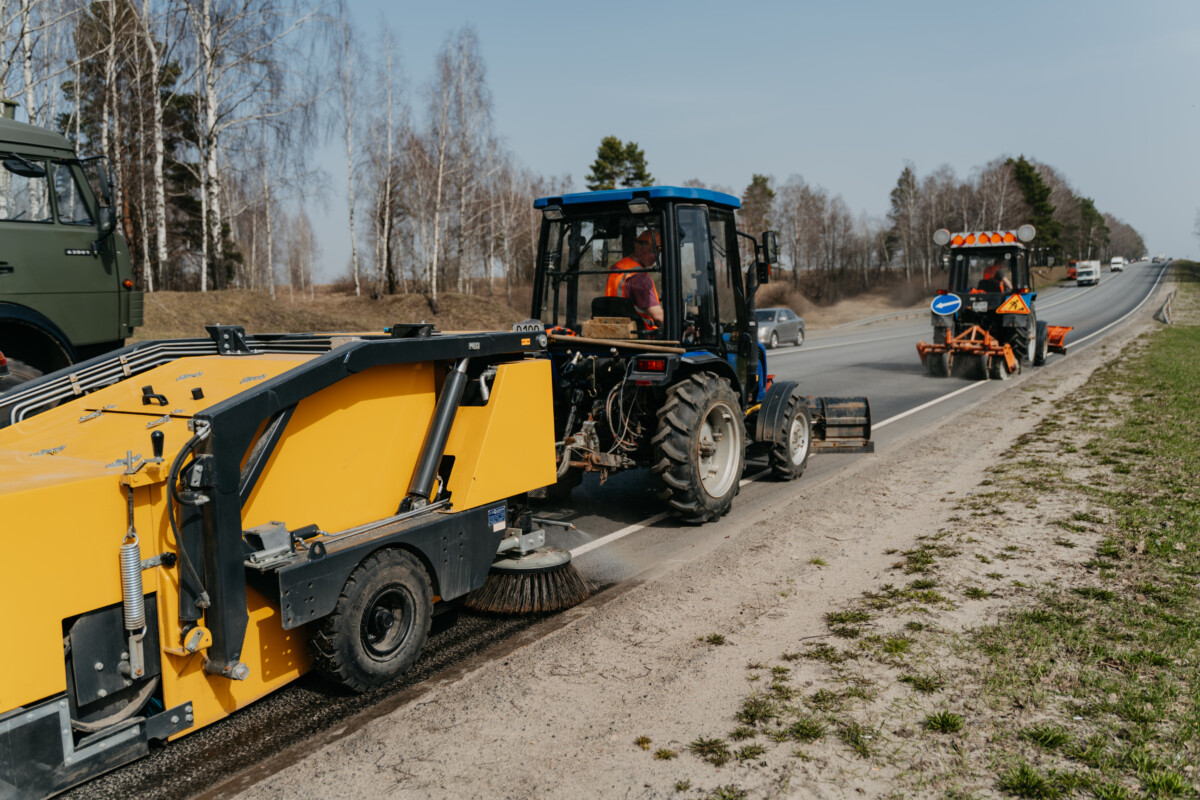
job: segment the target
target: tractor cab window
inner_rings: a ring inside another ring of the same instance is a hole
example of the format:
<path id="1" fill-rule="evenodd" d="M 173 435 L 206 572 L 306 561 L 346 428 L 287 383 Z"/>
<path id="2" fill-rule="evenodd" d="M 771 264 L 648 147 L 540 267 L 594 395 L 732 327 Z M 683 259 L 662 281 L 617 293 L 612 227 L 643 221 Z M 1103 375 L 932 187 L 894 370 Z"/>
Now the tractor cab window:
<path id="1" fill-rule="evenodd" d="M 661 215 L 617 213 L 576 217 L 550 222 L 545 232 L 546 244 L 541 269 L 544 275 L 539 305 L 543 310 L 542 319 L 552 326 L 562 326 L 580 334 L 582 322 L 599 318 L 626 318 L 635 323 L 638 337 L 657 336 L 659 327 L 653 319 L 652 306 L 662 306 L 663 287 L 661 267 L 663 239 Z"/>
<path id="2" fill-rule="evenodd" d="M 0 221 L 41 222 L 52 222 L 45 162 L 13 155 L 0 162 Z"/>
<path id="3" fill-rule="evenodd" d="M 680 269 L 680 281 L 683 310 L 682 338 L 687 342 L 717 343 L 720 334 L 718 322 L 716 286 L 716 274 L 714 265 L 708 215 L 705 208 L 700 206 L 679 206 L 677 211 L 680 245 L 679 257 Z"/>
<path id="4" fill-rule="evenodd" d="M 1011 248 L 1003 250 L 960 251 L 952 255 L 952 289 L 961 292 L 996 292 L 1028 288 L 1028 270 L 1024 253 Z"/>

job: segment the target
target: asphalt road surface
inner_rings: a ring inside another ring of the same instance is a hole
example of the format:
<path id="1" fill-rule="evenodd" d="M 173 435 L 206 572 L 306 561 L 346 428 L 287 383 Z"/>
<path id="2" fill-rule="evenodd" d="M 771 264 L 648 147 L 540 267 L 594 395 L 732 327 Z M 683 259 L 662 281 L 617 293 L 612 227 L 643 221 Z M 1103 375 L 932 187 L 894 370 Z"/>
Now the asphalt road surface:
<path id="1" fill-rule="evenodd" d="M 348 720 L 361 713 L 380 715 L 403 704 L 422 682 L 453 677 L 455 669 L 486 651 L 493 658 L 526 640 L 520 635 L 545 619 L 545 616 L 498 619 L 465 611 L 439 616 L 424 654 L 412 672 L 389 687 L 361 696 L 350 696 L 311 675 L 229 718 L 165 746 L 154 747 L 149 757 L 98 778 L 62 796 L 73 800 L 108 796 L 174 799 L 208 793 L 220 797 L 222 783 L 243 770 L 260 768 L 265 759 L 286 753 L 296 760 L 304 757 L 302 745 L 317 735 L 328 739 L 346 726 Z M 928 314 L 810 332 L 803 346 L 769 351 L 769 368 L 780 380 L 797 380 L 806 394 L 869 397 L 873 419 L 873 439 L 880 451 L 897 440 L 923 430 L 935 436 L 937 427 L 963 408 L 981 400 L 997 399 L 998 409 L 1020 402 L 1018 395 L 998 397 L 1013 386 L 1013 382 L 933 378 L 921 366 L 914 344 L 932 337 Z M 720 521 L 699 527 L 681 525 L 669 519 L 651 493 L 649 475 L 642 471 L 618 475 L 602 486 L 590 475 L 566 505 L 548 505 L 539 514 L 571 522 L 577 530 L 550 534 L 550 543 L 571 549 L 577 568 L 603 591 L 636 579 L 650 571 L 702 556 L 728 536 L 728 526 Z M 1138 262 L 1120 273 L 1103 272 L 1097 287 L 1061 286 L 1038 292 L 1037 317 L 1053 325 L 1074 325 L 1066 340 L 1069 355 L 1051 355 L 1049 362 L 1069 358 L 1070 351 L 1099 344 L 1105 335 L 1143 305 L 1161 282 L 1167 265 Z M 731 515 L 754 513 L 784 496 L 818 487 L 854 459 L 871 458 L 869 454 L 814 454 L 799 482 L 781 483 L 768 478 L 765 462 L 751 460 Z"/>

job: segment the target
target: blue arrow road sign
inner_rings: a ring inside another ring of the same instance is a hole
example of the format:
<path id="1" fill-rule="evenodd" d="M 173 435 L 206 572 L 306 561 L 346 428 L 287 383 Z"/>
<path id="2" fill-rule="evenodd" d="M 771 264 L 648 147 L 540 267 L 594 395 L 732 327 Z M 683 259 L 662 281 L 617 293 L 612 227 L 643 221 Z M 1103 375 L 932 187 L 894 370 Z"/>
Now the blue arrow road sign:
<path id="1" fill-rule="evenodd" d="M 962 304 L 962 300 L 958 295 L 952 294 L 946 294 L 942 295 L 938 295 L 932 300 L 931 305 L 932 312 L 939 315 L 951 315 L 957 312 Z"/>

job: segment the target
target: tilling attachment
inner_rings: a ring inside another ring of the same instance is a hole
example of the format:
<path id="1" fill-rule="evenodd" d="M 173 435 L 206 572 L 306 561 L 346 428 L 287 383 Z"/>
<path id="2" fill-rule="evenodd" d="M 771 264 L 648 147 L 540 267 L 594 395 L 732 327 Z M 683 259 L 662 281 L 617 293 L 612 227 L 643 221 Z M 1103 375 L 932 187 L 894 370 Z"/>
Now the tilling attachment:
<path id="1" fill-rule="evenodd" d="M 594 589 L 591 583 L 581 576 L 571 562 L 570 552 L 550 545 L 530 550 L 524 555 L 500 555 L 493 564 L 483 586 L 467 595 L 463 603 L 469 608 L 494 614 L 515 614 L 559 611 L 573 606 L 588 598 Z"/>

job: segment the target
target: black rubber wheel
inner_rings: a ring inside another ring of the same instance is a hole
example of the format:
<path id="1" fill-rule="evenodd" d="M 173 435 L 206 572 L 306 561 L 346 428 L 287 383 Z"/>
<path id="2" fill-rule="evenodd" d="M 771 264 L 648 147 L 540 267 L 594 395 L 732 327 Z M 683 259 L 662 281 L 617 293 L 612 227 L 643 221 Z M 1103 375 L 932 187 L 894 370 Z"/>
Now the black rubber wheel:
<path id="1" fill-rule="evenodd" d="M 990 360 L 989 374 L 990 378 L 1000 380 L 1007 380 L 1010 376 L 1004 356 L 992 356 Z"/>
<path id="2" fill-rule="evenodd" d="M 334 611 L 322 620 L 309 641 L 315 669 L 326 678 L 353 691 L 364 692 L 386 684 L 403 673 L 416 661 L 428 636 L 432 617 L 432 587 L 428 573 L 413 555 L 404 550 L 386 549 L 371 554 L 362 561 L 346 581 Z"/>
<path id="3" fill-rule="evenodd" d="M 797 334 L 795 340 L 795 344 L 797 347 L 802 346 L 805 338 L 805 331 L 802 329 L 798 329 Z"/>
<path id="4" fill-rule="evenodd" d="M 811 451 L 811 416 L 806 402 L 803 397 L 793 392 L 788 399 L 786 411 L 778 436 L 780 440 L 772 446 L 768 458 L 773 476 L 782 480 L 796 480 L 803 474 Z"/>
<path id="5" fill-rule="evenodd" d="M 1045 364 L 1048 354 L 1048 327 L 1046 323 L 1042 322 L 1037 322 L 1036 331 L 1036 343 L 1033 358 L 1033 365 L 1037 366 L 1041 366 Z"/>
<path id="6" fill-rule="evenodd" d="M 778 347 L 779 343 L 779 338 L 777 332 L 772 331 L 768 345 L 769 349 L 774 349 Z"/>
<path id="7" fill-rule="evenodd" d="M 702 372 L 690 376 L 669 389 L 666 400 L 658 413 L 658 429 L 652 440 L 656 460 L 652 470 L 658 485 L 658 498 L 667 502 L 673 514 L 690 523 L 699 523 L 720 517 L 728 511 L 739 488 L 745 462 L 746 434 L 739 401 L 726 379 Z"/>

